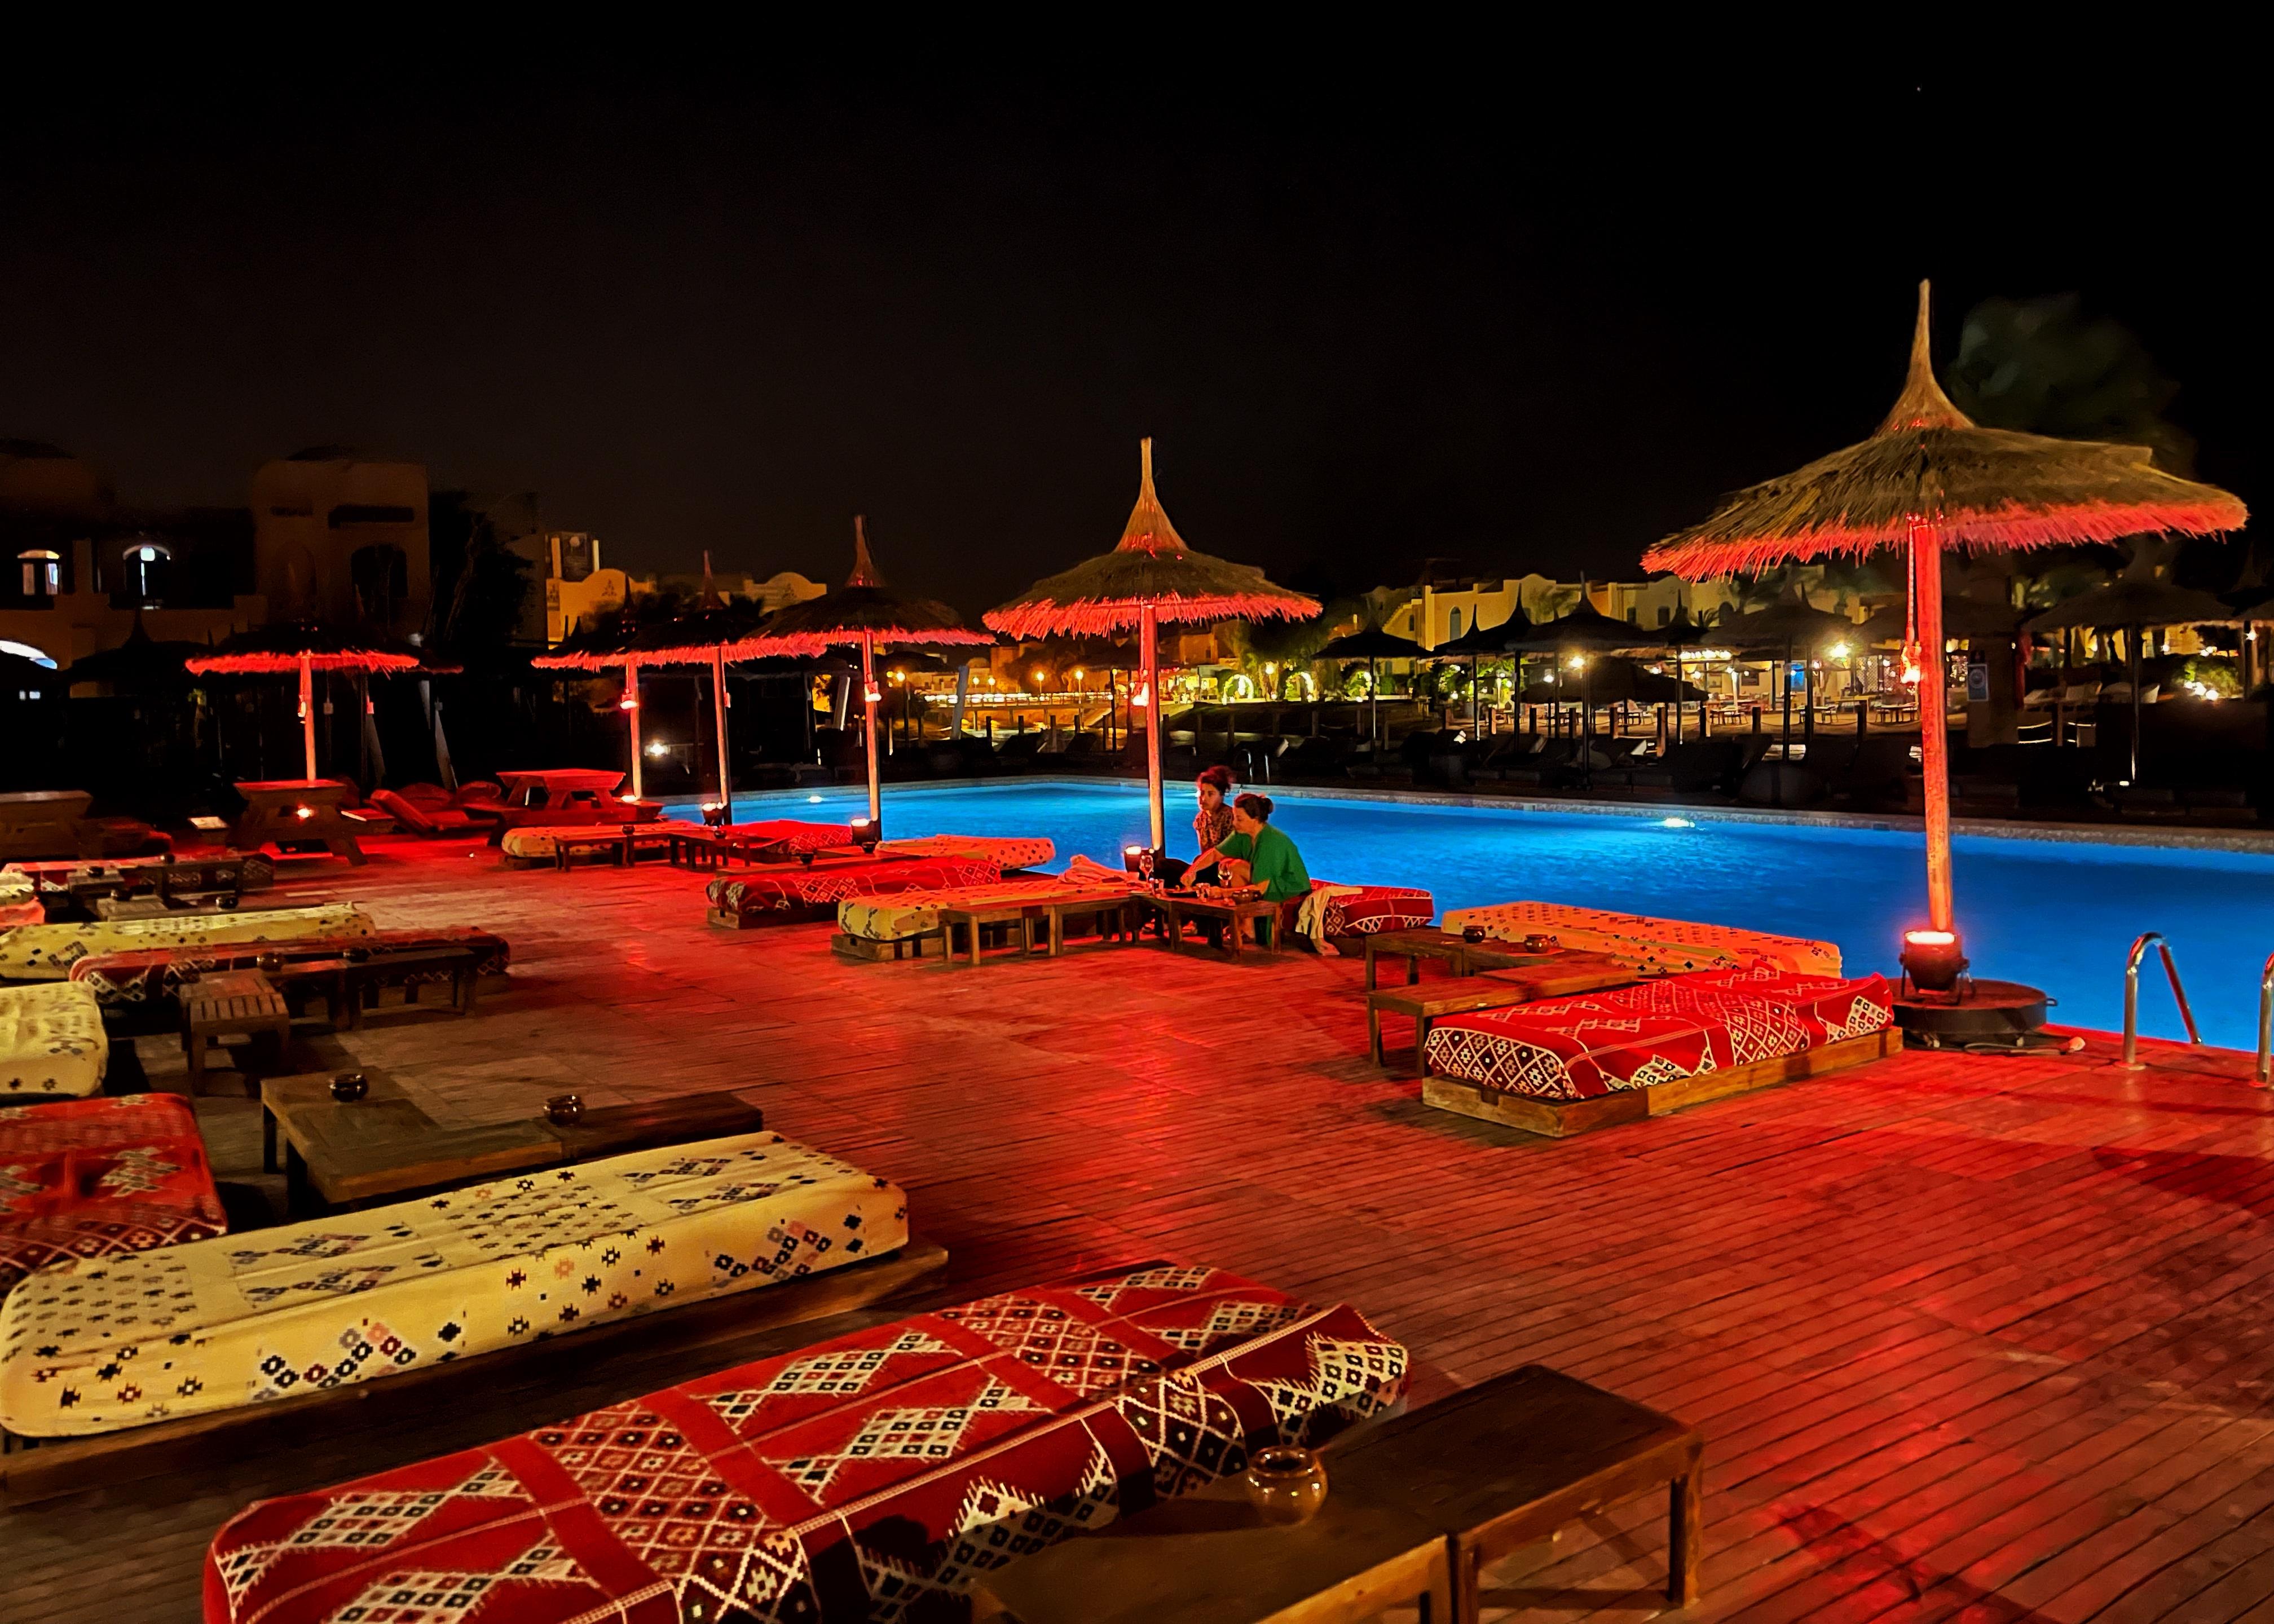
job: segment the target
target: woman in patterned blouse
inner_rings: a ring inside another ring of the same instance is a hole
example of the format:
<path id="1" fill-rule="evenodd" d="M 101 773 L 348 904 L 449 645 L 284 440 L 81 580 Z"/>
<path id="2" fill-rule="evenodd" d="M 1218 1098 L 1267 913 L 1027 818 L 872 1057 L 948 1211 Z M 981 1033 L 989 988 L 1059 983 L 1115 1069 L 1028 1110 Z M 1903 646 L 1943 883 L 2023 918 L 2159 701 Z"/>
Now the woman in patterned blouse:
<path id="1" fill-rule="evenodd" d="M 1193 823 L 1199 854 L 1188 866 L 1171 858 L 1162 864 L 1162 877 L 1171 884 L 1187 884 L 1216 880 L 1216 847 L 1236 831 L 1229 800 L 1234 779 L 1229 768 L 1220 764 L 1205 769 L 1196 779 L 1197 810 Z"/>

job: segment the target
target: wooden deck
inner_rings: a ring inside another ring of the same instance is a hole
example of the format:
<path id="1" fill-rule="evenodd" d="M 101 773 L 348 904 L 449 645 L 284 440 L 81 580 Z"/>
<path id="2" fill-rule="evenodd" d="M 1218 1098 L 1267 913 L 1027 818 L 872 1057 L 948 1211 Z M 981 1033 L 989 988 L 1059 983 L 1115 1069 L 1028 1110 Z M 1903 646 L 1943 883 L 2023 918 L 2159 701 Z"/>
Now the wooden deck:
<path id="1" fill-rule="evenodd" d="M 1371 1068 L 1357 962 L 1100 947 L 1025 964 L 851 963 L 828 951 L 826 926 L 727 933 L 705 927 L 700 877 L 662 868 L 500 871 L 487 850 L 383 840 L 367 869 L 320 879 L 392 924 L 476 923 L 513 940 L 515 972 L 473 1019 L 380 1020 L 336 1041 L 361 1064 L 392 1071 L 445 1123 L 495 1119 L 572 1088 L 595 1106 L 723 1087 L 749 1089 L 774 1125 L 901 1180 L 919 1225 L 953 1254 L 936 1302 L 1114 1259 L 1168 1253 L 1215 1262 L 1317 1299 L 1352 1301 L 1416 1351 L 1422 1398 L 1530 1361 L 1545 1362 L 1702 1425 L 1707 1437 L 1706 1598 L 1688 1617 L 1757 1620 L 2274 1620 L 2274 1101 L 2248 1086 L 2245 1056 L 2155 1045 L 2148 1072 L 2119 1071 L 2106 1041 L 2074 1058 L 2007 1060 L 1914 1055 L 1559 1143 L 1423 1108 L 1416 1082 Z M 501 1392 L 494 1409 L 412 1430 L 316 1438 L 291 1452 L 0 1514 L 0 1614 L 13 1621 L 195 1619 L 200 1556 L 215 1526 L 246 1501 L 472 1442 L 680 1372 L 606 1363 L 579 1387 Z M 1550 1565 L 1504 1579 L 1498 1599 L 1525 1619 L 1648 1617 L 1664 1572 L 1663 1506 L 1655 1500 L 1568 1534 Z M 227 1178 L 257 1178 L 255 1111 L 219 1071 L 200 1114 Z"/>

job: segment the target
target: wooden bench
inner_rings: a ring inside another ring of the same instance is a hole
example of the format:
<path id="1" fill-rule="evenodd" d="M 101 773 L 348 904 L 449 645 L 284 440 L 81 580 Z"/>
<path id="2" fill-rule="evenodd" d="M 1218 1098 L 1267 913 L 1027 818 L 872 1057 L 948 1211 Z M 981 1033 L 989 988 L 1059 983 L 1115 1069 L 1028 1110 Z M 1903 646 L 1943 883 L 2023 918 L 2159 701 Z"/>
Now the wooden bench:
<path id="1" fill-rule="evenodd" d="M 951 963 L 957 961 L 955 934 L 959 929 L 968 932 L 969 965 L 976 966 L 982 962 L 983 928 L 1000 926 L 1017 928 L 1021 957 L 1033 955 L 1037 944 L 1036 925 L 1043 924 L 1047 933 L 1049 927 L 1042 904 L 1025 900 L 962 907 L 941 906 L 936 913 L 944 938 L 945 955 Z"/>
<path id="2" fill-rule="evenodd" d="M 606 855 L 614 866 L 628 866 L 631 853 L 631 841 L 625 826 L 597 825 L 590 830 L 571 831 L 564 829 L 556 832 L 553 841 L 553 865 L 558 871 L 568 870 L 576 856 Z"/>
<path id="3" fill-rule="evenodd" d="M 260 971 L 236 970 L 209 974 L 181 988 L 182 1039 L 188 1062 L 188 1090 L 193 1096 L 204 1080 L 207 1042 L 243 1034 L 271 1046 L 279 1056 L 290 1031 L 290 1017 L 283 995 Z"/>
<path id="4" fill-rule="evenodd" d="M 1424 1076 L 1426 1043 L 1432 1021 L 1444 1015 L 1503 1007 L 1628 984 L 1638 979 L 1638 972 L 1597 953 L 1560 953 L 1538 965 L 1367 992 L 1368 1055 L 1376 1066 L 1386 1066 L 1382 1033 L 1382 1016 L 1389 1014 L 1411 1018 L 1415 1023 L 1414 1075 Z"/>
<path id="5" fill-rule="evenodd" d="M 726 1093 L 708 1093 L 635 1105 L 590 1109 L 573 1124 L 558 1125 L 541 1114 L 495 1124 L 453 1129 L 438 1124 L 400 1086 L 382 1073 L 366 1073 L 368 1092 L 361 1101 L 340 1101 L 330 1093 L 331 1073 L 268 1078 L 261 1085 L 264 1167 L 286 1175 L 288 1208 L 294 1218 L 311 1216 L 330 1208 L 425 1193 L 505 1174 L 699 1139 L 759 1132 L 764 1126 L 763 1110 Z"/>
<path id="6" fill-rule="evenodd" d="M 393 984 L 404 987 L 406 1006 L 418 1006 L 421 971 L 439 968 L 448 974 L 451 1010 L 462 1016 L 473 1014 L 478 998 L 478 967 L 488 953 L 486 949 L 471 944 L 391 951 L 377 948 L 360 959 L 340 956 L 287 960 L 267 973 L 286 994 L 288 1002 L 313 995 L 325 998 L 329 1023 L 335 1028 L 360 1029 L 366 1007 L 376 1007 L 379 989 Z"/>
<path id="7" fill-rule="evenodd" d="M 1028 1624 L 1126 1624 L 1174 1619 L 1184 1624 L 1359 1624 L 1391 1607 L 1420 1605 L 1427 1624 L 1478 1620 L 1484 1568 L 1576 1522 L 1661 1488 L 1669 1494 L 1668 1603 L 1679 1608 L 1698 1598 L 1703 1440 L 1696 1428 L 1541 1365 L 1529 1365 L 1333 1443 L 1324 1452 L 1329 1486 L 1326 1502 L 1309 1522 L 1291 1527 L 1261 1526 L 1247 1505 L 1238 1475 L 1013 1562 L 984 1580 L 976 1616 Z M 1604 1605 L 1631 1604 L 1627 1592 L 1605 1592 Z M 1576 1608 L 1579 1598 L 1559 1593 L 1553 1605 Z"/>

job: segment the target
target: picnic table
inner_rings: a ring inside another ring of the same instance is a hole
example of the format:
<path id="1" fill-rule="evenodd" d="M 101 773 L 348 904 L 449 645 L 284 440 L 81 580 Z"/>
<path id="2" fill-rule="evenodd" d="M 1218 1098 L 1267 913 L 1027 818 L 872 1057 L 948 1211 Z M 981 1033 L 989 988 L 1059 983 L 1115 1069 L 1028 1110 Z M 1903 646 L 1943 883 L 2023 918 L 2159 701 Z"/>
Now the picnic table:
<path id="1" fill-rule="evenodd" d="M 556 1124 L 541 1113 L 494 1124 L 454 1128 L 439 1125 L 389 1075 L 370 1071 L 365 1098 L 345 1102 L 332 1096 L 330 1072 L 268 1078 L 261 1085 L 264 1167 L 286 1175 L 288 1210 L 299 1217 L 327 1208 L 427 1192 L 490 1177 L 698 1139 L 754 1132 L 764 1127 L 764 1110 L 727 1093 L 706 1093 L 628 1106 L 589 1109 L 574 1124 Z"/>
<path id="2" fill-rule="evenodd" d="M 358 800 L 354 786 L 343 781 L 319 779 L 238 782 L 234 787 L 246 803 L 230 830 L 230 846 L 249 853 L 271 841 L 282 850 L 290 844 L 319 844 L 358 867 L 367 861 L 355 837 L 354 829 L 343 814 Z"/>
<path id="3" fill-rule="evenodd" d="M 1170 1618 L 1189 1624 L 1354 1624 L 1392 1607 L 1421 1605 L 1424 1620 L 1476 1624 L 1484 1568 L 1572 1523 L 1663 1487 L 1669 1500 L 1668 1604 L 1681 1608 L 1698 1598 L 1703 1440 L 1697 1428 L 1542 1365 L 1527 1365 L 1385 1423 L 1357 1430 L 1324 1449 L 1329 1492 L 1315 1516 L 1295 1526 L 1263 1526 L 1247 1505 L 1239 1474 L 1016 1560 L 985 1578 L 975 1615 L 1029 1624 L 1130 1624 Z M 1577 1609 L 1580 1599 L 1562 1591 L 1540 1605 Z M 1605 1591 L 1604 1605 L 1630 1602 L 1625 1592 Z"/>
<path id="4" fill-rule="evenodd" d="M 1372 989 L 1367 994 L 1367 1022 L 1370 1059 L 1376 1066 L 1386 1066 L 1381 1024 L 1384 1013 L 1411 1018 L 1415 1022 L 1414 1075 L 1426 1075 L 1425 1048 L 1431 1023 L 1444 1015 L 1503 1007 L 1628 984 L 1637 979 L 1638 972 L 1601 954 L 1571 951 L 1556 953 L 1540 963 L 1396 988 Z"/>

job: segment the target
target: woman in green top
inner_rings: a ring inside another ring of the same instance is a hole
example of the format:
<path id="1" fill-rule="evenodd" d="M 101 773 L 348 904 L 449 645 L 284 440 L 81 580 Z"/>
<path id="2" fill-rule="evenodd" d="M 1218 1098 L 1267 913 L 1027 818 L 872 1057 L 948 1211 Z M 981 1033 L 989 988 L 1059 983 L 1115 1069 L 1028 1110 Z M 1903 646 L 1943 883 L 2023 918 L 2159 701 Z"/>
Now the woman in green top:
<path id="1" fill-rule="evenodd" d="M 1239 795 L 1233 804 L 1234 832 L 1214 849 L 1222 872 L 1227 876 L 1226 893 L 1256 895 L 1281 903 L 1299 900 L 1310 893 L 1311 882 L 1296 846 L 1287 835 L 1269 824 L 1275 805 L 1269 798 L 1251 793 Z"/>

